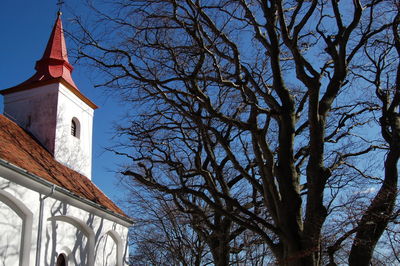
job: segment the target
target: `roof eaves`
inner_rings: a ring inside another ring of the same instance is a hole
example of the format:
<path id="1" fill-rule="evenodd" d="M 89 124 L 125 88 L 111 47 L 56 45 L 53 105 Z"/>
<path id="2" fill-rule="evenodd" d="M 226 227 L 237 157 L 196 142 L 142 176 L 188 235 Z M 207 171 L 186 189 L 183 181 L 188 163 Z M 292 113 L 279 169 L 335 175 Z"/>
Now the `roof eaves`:
<path id="1" fill-rule="evenodd" d="M 37 182 L 50 188 L 54 186 L 56 191 L 60 192 L 66 195 L 90 206 L 109 214 L 133 226 L 134 221 L 130 217 L 122 215 L 112 211 L 101 205 L 87 199 L 79 196 L 73 193 L 66 189 L 56 185 L 32 173 L 1 158 L 0 159 L 0 165 L 5 167 L 11 170 L 13 170 L 31 179 L 32 180 Z"/>

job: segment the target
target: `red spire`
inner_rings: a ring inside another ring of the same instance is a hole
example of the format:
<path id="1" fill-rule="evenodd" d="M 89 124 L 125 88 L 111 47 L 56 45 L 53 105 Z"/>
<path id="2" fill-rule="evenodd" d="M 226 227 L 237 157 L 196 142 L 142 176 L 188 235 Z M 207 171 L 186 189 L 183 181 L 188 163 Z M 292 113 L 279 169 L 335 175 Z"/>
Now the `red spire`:
<path id="1" fill-rule="evenodd" d="M 97 109 L 98 107 L 80 92 L 74 82 L 71 76 L 71 73 L 73 69 L 72 65 L 68 62 L 68 58 L 61 18 L 61 12 L 59 12 L 45 51 L 41 59 L 37 61 L 35 66 L 36 72 L 33 76 L 24 82 L 16 86 L 4 90 L 0 90 L 0 94 L 5 95 L 12 93 L 26 90 L 42 86 L 43 85 L 55 83 L 62 83 L 73 93 L 92 108 Z"/>
<path id="2" fill-rule="evenodd" d="M 41 59 L 36 62 L 35 68 L 37 72 L 29 79 L 20 85 L 24 85 L 40 81 L 44 81 L 49 80 L 56 78 L 62 78 L 68 83 L 76 89 L 77 87 L 72 79 L 71 74 L 73 69 L 72 65 L 68 62 L 68 58 L 61 17 L 61 12 L 59 12 L 51 34 L 45 51 Z"/>

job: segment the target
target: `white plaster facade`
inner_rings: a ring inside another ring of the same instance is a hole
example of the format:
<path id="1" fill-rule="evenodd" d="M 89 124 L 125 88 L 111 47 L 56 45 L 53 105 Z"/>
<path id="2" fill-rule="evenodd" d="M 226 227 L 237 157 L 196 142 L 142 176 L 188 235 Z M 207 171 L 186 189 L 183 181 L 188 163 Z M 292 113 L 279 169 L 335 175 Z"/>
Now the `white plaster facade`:
<path id="1" fill-rule="evenodd" d="M 128 228 L 131 224 L 128 218 L 106 210 L 89 201 L 75 196 L 65 189 L 56 186 L 46 181 L 0 159 L 0 265 L 12 266 L 55 265 L 58 255 L 62 253 L 66 255 L 68 266 L 82 265 L 111 266 L 119 266 L 126 265 L 129 252 L 127 240 Z M 40 212 L 40 204 L 43 204 L 43 213 Z"/>
<path id="2" fill-rule="evenodd" d="M 91 179 L 92 161 L 92 138 L 93 118 L 94 110 L 83 101 L 62 83 L 57 82 L 38 87 L 33 89 L 14 92 L 4 95 L 4 114 L 35 136 L 46 149 L 53 155 L 56 160 Z M 78 136 L 71 136 L 71 123 L 74 118 L 77 123 Z"/>

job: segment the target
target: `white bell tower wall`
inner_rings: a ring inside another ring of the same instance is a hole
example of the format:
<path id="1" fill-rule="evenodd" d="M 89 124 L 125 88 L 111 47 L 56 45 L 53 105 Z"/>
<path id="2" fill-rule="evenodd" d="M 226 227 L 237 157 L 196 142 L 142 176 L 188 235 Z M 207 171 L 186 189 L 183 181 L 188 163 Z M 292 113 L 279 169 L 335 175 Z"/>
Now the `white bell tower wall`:
<path id="1" fill-rule="evenodd" d="M 80 98 L 62 83 L 58 82 L 38 87 L 10 93 L 4 95 L 4 114 L 34 136 L 54 157 L 59 162 L 91 179 L 92 161 L 92 134 L 94 110 Z"/>
<path id="2" fill-rule="evenodd" d="M 61 83 L 60 82 L 58 93 L 57 118 L 57 125 L 55 131 L 55 141 L 54 158 L 67 166 L 91 179 L 92 157 L 92 134 L 94 110 L 78 97 L 74 93 Z"/>
<path id="3" fill-rule="evenodd" d="M 48 84 L 37 88 L 14 92 L 4 95 L 4 115 L 9 118 L 34 136 L 50 153 L 54 154 L 55 135 L 58 93 L 58 84 L 54 83 L 52 84 Z"/>

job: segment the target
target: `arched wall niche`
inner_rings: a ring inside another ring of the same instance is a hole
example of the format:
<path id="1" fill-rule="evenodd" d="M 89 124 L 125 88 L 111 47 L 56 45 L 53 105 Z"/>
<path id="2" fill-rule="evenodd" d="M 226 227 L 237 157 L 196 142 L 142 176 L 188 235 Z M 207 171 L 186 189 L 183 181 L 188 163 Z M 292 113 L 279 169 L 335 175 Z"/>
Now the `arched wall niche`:
<path id="1" fill-rule="evenodd" d="M 75 217 L 69 216 L 54 216 L 47 219 L 49 220 L 47 221 L 55 223 L 59 222 L 63 222 L 73 226 L 75 228 L 83 233 L 87 239 L 87 241 L 86 245 L 88 253 L 87 254 L 87 265 L 89 266 L 93 266 L 94 264 L 94 259 L 95 255 L 94 252 L 95 240 L 95 236 L 93 230 L 86 223 Z M 63 247 L 57 254 L 61 253 L 62 252 L 67 253 L 68 257 L 68 262 L 72 262 L 71 253 L 72 251 L 67 247 Z"/>
<path id="2" fill-rule="evenodd" d="M 116 262 L 117 260 L 117 266 L 122 266 L 123 264 L 123 243 L 122 239 L 118 233 L 114 230 L 110 230 L 106 233 L 111 236 L 111 237 L 115 242 L 117 246 L 117 257 Z"/>
<path id="3" fill-rule="evenodd" d="M 96 265 L 107 266 L 105 265 L 110 265 L 123 266 L 123 242 L 119 234 L 114 230 L 110 230 L 106 232 L 99 238 L 97 244 L 96 242 L 97 248 L 96 261 Z"/>
<path id="4" fill-rule="evenodd" d="M 7 206 L 12 210 L 20 217 L 22 221 L 21 236 L 20 244 L 19 261 L 19 266 L 28 266 L 29 264 L 30 252 L 31 246 L 32 230 L 33 214 L 24 203 L 15 197 L 10 193 L 4 190 L 5 189 L 0 189 L 0 202 L 4 203 Z"/>

